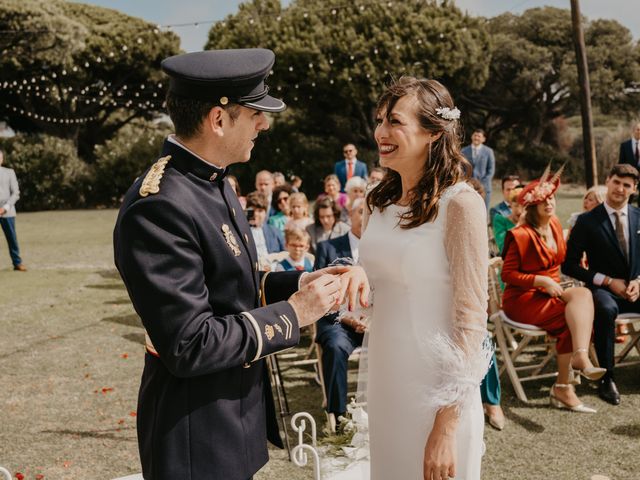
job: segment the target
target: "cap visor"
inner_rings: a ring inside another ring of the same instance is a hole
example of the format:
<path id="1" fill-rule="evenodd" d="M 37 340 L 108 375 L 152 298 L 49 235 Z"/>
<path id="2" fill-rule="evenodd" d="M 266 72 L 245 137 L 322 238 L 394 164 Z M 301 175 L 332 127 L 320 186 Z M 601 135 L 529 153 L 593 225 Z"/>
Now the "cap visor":
<path id="1" fill-rule="evenodd" d="M 253 102 L 241 102 L 240 104 L 245 106 L 251 108 L 262 111 L 269 112 L 280 112 L 286 110 L 286 105 L 283 101 L 267 95 L 261 99 Z"/>

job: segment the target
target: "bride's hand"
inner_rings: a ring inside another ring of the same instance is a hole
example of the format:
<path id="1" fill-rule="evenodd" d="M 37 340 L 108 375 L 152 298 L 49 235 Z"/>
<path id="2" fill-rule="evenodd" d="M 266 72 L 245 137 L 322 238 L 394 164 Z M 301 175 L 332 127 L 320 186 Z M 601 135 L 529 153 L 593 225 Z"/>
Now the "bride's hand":
<path id="1" fill-rule="evenodd" d="M 457 416 L 454 410 L 446 408 L 439 411 L 437 415 L 432 429 L 428 437 L 424 451 L 423 470 L 424 480 L 447 480 L 456 476 L 456 440 L 455 431 L 457 424 Z"/>
<path id="2" fill-rule="evenodd" d="M 368 302 L 370 291 L 369 281 L 363 268 L 359 266 L 349 266 L 345 272 L 340 275 L 340 279 L 342 284 L 341 288 L 341 292 L 339 303 L 341 304 L 344 300 L 348 300 L 348 307 L 349 311 L 353 311 L 358 301 L 363 308 L 369 307 Z"/>

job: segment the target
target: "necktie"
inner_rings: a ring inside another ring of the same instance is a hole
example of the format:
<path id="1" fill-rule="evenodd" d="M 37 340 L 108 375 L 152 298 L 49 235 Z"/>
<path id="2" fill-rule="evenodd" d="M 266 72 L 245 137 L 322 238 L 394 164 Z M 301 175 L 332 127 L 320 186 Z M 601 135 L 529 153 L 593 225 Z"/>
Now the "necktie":
<path id="1" fill-rule="evenodd" d="M 348 166 L 347 175 L 347 179 L 350 179 L 353 175 L 353 163 L 355 162 L 347 162 L 347 168 Z"/>
<path id="2" fill-rule="evenodd" d="M 615 225 L 616 235 L 617 239 L 626 259 L 628 260 L 628 252 L 627 243 L 624 236 L 624 232 L 621 220 L 621 212 L 615 211 L 616 220 Z"/>

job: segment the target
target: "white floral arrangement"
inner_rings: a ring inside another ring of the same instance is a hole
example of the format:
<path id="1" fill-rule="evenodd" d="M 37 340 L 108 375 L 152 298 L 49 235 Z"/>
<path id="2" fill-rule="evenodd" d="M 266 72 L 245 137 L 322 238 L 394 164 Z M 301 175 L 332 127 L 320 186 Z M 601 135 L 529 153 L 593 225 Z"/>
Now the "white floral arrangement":
<path id="1" fill-rule="evenodd" d="M 447 120 L 458 120 L 461 114 L 460 110 L 456 107 L 452 109 L 448 107 L 441 107 L 435 109 L 436 113 L 443 118 Z"/>

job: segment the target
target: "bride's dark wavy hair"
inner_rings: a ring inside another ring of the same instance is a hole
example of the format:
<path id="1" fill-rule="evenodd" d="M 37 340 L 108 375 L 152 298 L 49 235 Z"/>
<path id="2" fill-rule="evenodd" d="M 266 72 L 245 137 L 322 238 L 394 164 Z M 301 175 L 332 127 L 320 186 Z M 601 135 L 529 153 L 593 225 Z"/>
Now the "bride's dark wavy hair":
<path id="1" fill-rule="evenodd" d="M 459 120 L 447 120 L 435 112 L 437 108 L 447 107 L 453 110 L 454 102 L 447 88 L 435 80 L 403 76 L 389 85 L 378 101 L 377 113 L 386 110 L 386 116 L 389 120 L 393 109 L 399 99 L 408 95 L 415 96 L 417 107 L 417 118 L 422 128 L 434 134 L 442 132 L 441 136 L 430 144 L 422 174 L 416 185 L 409 192 L 410 202 L 409 209 L 401 215 L 399 223 L 401 228 L 410 229 L 435 220 L 438 214 L 438 202 L 444 190 L 467 177 L 470 172 L 470 165 L 460 152 Z M 371 213 L 376 208 L 383 211 L 386 207 L 399 201 L 402 195 L 401 177 L 398 172 L 389 169 L 383 180 L 367 195 L 367 205 Z"/>

